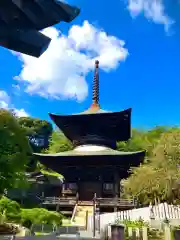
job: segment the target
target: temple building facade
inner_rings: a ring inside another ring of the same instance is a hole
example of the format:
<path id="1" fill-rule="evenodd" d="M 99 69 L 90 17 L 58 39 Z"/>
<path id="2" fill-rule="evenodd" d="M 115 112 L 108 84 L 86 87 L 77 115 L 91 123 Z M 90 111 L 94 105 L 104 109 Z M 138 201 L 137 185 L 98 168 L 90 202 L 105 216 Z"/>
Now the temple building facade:
<path id="1" fill-rule="evenodd" d="M 121 179 L 127 178 L 129 174 L 129 169 L 134 166 L 138 166 L 144 159 L 145 153 L 144 151 L 134 152 L 123 152 L 116 149 L 118 141 L 127 141 L 131 136 L 131 109 L 127 109 L 119 112 L 109 112 L 101 109 L 99 101 L 99 62 L 95 61 L 95 70 L 93 82 L 92 103 L 90 107 L 82 113 L 70 115 L 64 115 L 50 114 L 51 118 L 57 126 L 73 144 L 74 150 L 52 154 L 35 154 L 40 162 L 47 167 L 63 175 L 64 177 L 64 181 L 60 195 L 61 201 L 75 197 L 80 201 L 91 202 L 95 195 L 97 199 L 120 199 L 120 183 Z M 107 203 L 108 207 L 111 203 Z M 104 206 L 106 205 L 104 200 Z"/>

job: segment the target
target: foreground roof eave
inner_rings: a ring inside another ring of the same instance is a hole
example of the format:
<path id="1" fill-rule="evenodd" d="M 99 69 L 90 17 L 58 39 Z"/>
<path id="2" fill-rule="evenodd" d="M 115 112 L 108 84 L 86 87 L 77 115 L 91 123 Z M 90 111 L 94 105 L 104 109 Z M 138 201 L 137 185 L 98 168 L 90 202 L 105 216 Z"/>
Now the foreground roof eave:
<path id="1" fill-rule="evenodd" d="M 83 115 L 83 111 L 81 114 L 77 113 L 77 114 L 64 115 L 53 113 L 48 113 L 51 118 L 58 117 L 68 117 L 84 115 L 93 115 L 97 114 L 104 115 L 112 113 L 115 114 L 121 114 L 119 113 L 123 114 L 130 113 L 132 110 L 132 108 L 130 108 L 120 111 L 110 112 L 106 111 L 102 112 L 98 112 L 94 114 L 90 113 L 89 114 L 85 113 Z"/>
<path id="2" fill-rule="evenodd" d="M 33 155 L 41 157 L 50 157 L 52 158 L 63 157 L 86 156 L 109 156 L 107 155 L 114 156 L 112 155 L 121 156 L 139 155 L 145 155 L 145 151 L 128 152 L 124 152 L 115 150 L 97 151 L 81 151 L 71 150 L 73 151 L 69 151 L 51 154 L 35 153 L 33 153 Z"/>

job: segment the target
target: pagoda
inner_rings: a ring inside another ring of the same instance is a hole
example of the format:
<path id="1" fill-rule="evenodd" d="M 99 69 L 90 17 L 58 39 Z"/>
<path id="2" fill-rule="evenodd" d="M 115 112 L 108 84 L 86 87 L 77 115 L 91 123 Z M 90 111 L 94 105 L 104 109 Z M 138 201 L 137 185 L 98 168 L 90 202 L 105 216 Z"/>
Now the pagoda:
<path id="1" fill-rule="evenodd" d="M 133 152 L 125 152 L 116 150 L 116 143 L 119 141 L 127 141 L 131 135 L 131 109 L 118 112 L 111 112 L 105 111 L 100 108 L 99 97 L 99 62 L 96 60 L 93 84 L 92 104 L 89 109 L 79 114 L 67 115 L 63 115 L 49 114 L 51 118 L 68 139 L 74 144 L 74 150 L 52 154 L 35 154 L 40 162 L 47 167 L 63 175 L 65 179 L 62 190 L 61 197 L 68 197 L 78 195 L 81 201 L 91 201 L 95 195 L 98 199 L 109 199 L 120 198 L 120 183 L 121 179 L 128 178 L 130 167 L 137 166 L 143 161 L 145 155 L 145 151 Z"/>

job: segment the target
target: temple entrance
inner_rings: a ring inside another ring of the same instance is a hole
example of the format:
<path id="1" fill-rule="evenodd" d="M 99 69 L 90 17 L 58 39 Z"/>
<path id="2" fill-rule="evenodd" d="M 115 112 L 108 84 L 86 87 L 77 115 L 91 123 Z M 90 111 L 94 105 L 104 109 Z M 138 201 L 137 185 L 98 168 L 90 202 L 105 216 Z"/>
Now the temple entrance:
<path id="1" fill-rule="evenodd" d="M 91 201 L 94 197 L 95 192 L 97 196 L 97 197 L 101 197 L 102 190 L 102 186 L 100 182 L 81 182 L 83 183 L 79 183 L 79 199 L 82 200 L 87 201 Z"/>

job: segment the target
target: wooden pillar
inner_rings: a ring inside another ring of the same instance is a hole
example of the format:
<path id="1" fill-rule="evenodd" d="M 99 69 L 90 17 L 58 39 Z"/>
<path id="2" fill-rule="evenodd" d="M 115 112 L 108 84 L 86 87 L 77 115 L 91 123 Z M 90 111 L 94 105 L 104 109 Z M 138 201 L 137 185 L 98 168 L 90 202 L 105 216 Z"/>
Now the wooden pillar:
<path id="1" fill-rule="evenodd" d="M 78 202 L 81 198 L 82 200 L 81 192 L 82 194 L 82 190 L 80 190 L 81 187 L 80 180 L 79 178 L 77 182 L 76 181 L 77 185 L 77 193 L 76 198 L 78 195 Z"/>
<path id="2" fill-rule="evenodd" d="M 59 212 L 60 205 L 59 202 L 56 204 L 56 212 Z"/>
<path id="3" fill-rule="evenodd" d="M 115 171 L 114 174 L 114 196 L 116 200 L 116 203 L 114 207 L 114 212 L 117 212 L 118 210 L 118 206 L 117 205 L 118 199 L 120 196 L 120 182 L 119 175 L 117 171 Z"/>
<path id="4" fill-rule="evenodd" d="M 79 194 L 77 190 L 76 195 L 76 203 L 78 203 L 79 199 Z"/>
<path id="5" fill-rule="evenodd" d="M 63 182 L 62 187 L 62 197 L 65 197 L 64 191 L 65 189 L 65 182 Z"/>
<path id="6" fill-rule="evenodd" d="M 120 198 L 120 182 L 119 173 L 116 171 L 114 174 L 114 194 L 116 198 Z"/>
<path id="7" fill-rule="evenodd" d="M 93 237 L 95 237 L 96 233 L 96 200 L 97 196 L 96 198 L 96 193 L 94 194 L 93 205 Z"/>
<path id="8" fill-rule="evenodd" d="M 97 196 L 101 198 L 103 197 L 103 178 L 101 173 L 99 176 L 100 186 L 101 184 L 101 191 L 100 189 L 101 193 L 100 191 L 100 196 Z"/>

